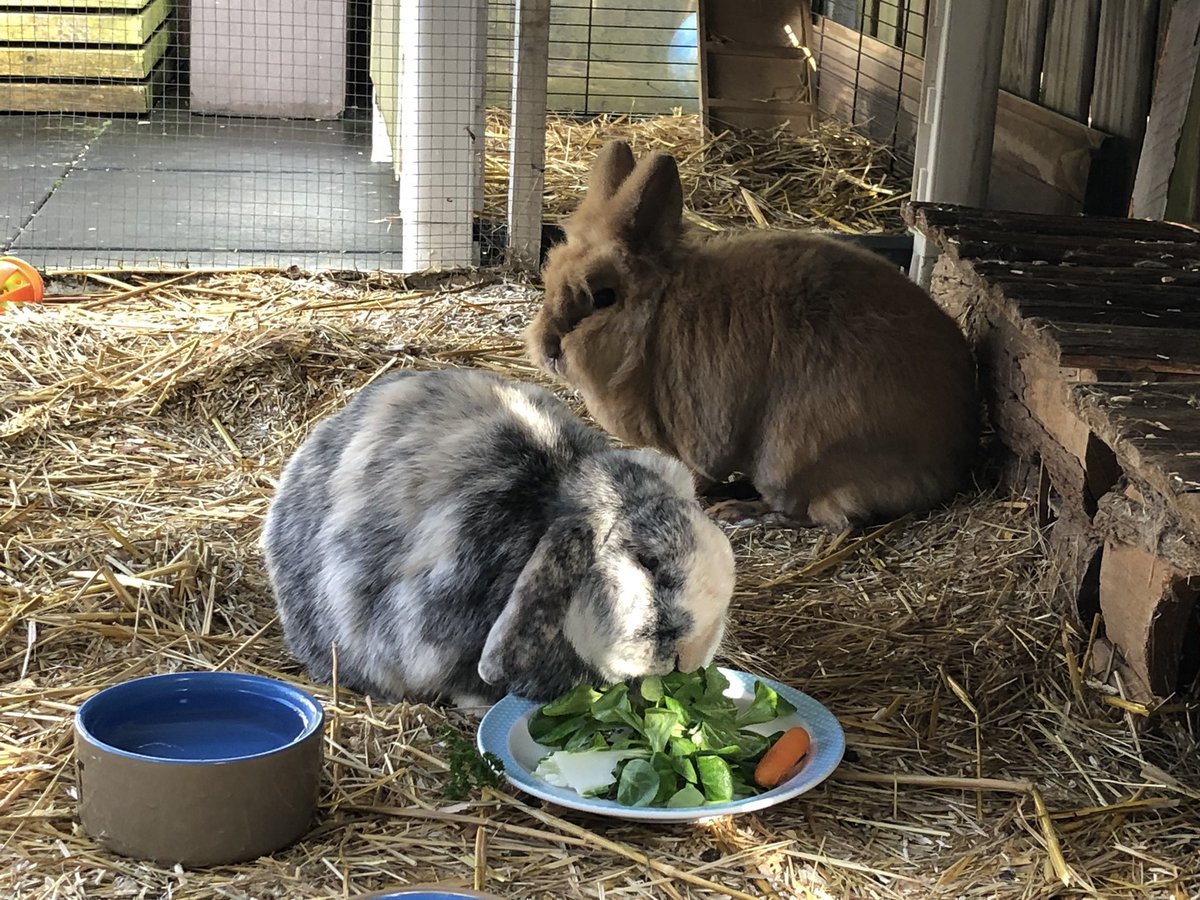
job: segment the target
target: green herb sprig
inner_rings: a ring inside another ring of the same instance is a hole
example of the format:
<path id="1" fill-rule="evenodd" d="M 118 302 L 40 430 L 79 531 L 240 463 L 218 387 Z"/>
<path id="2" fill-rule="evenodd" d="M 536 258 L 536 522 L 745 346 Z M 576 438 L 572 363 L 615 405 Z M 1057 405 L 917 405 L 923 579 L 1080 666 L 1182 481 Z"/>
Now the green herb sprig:
<path id="1" fill-rule="evenodd" d="M 485 787 L 496 787 L 501 784 L 504 768 L 502 760 L 495 754 L 489 751 L 481 754 L 475 746 L 450 727 L 445 727 L 439 738 L 450 746 L 448 759 L 449 773 L 443 792 L 445 799 L 460 802 Z"/>

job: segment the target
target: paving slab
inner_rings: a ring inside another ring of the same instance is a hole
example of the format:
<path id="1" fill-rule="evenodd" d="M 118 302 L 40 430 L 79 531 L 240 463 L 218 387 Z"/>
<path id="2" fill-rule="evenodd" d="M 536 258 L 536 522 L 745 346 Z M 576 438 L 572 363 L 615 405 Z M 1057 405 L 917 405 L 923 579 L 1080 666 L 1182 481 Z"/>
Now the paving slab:
<path id="1" fill-rule="evenodd" d="M 114 120 L 79 162 L 78 167 L 86 170 L 129 169 L 172 171 L 261 172 L 372 172 L 388 167 L 370 161 L 371 139 L 369 123 L 350 121 L 289 121 L 201 116 L 160 118 Z"/>
<path id="2" fill-rule="evenodd" d="M 397 221 L 385 218 L 398 216 L 398 186 L 387 169 L 370 173 L 342 172 L 295 173 L 193 172 L 108 170 L 76 170 L 70 173 L 12 245 L 16 249 L 91 249 L 98 257 L 114 251 L 191 251 L 194 258 L 225 251 L 303 254 L 348 252 L 362 255 L 401 251 Z"/>
<path id="3" fill-rule="evenodd" d="M 0 115 L 0 165 L 1 169 L 40 167 L 58 168 L 67 166 L 82 154 L 87 146 L 109 125 L 109 120 L 91 117 L 28 115 Z"/>
<path id="4" fill-rule="evenodd" d="M 25 225 L 53 192 L 56 182 L 67 172 L 67 167 L 63 165 L 56 168 L 47 166 L 20 168 L 0 168 L 0 250 L 7 251 Z"/>

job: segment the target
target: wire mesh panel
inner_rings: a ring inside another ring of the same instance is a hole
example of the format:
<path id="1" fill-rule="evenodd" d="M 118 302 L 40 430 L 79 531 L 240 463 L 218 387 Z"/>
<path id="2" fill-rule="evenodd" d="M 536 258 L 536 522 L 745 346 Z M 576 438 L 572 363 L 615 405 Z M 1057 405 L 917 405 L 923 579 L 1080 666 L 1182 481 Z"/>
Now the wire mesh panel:
<path id="1" fill-rule="evenodd" d="M 911 171 L 914 154 L 923 69 L 924 45 L 931 0 L 815 0 L 813 7 L 816 18 L 814 43 L 818 59 L 818 95 L 820 112 L 859 127 L 866 135 L 888 146 L 898 167 Z"/>
<path id="2" fill-rule="evenodd" d="M 410 269 L 478 261 L 486 103 L 501 115 L 511 107 L 513 0 L 0 0 L 0 249 L 46 268 L 113 267 L 300 266 L 306 268 Z M 555 0 L 551 11 L 549 105 L 578 112 L 695 110 L 697 102 L 695 0 Z"/>

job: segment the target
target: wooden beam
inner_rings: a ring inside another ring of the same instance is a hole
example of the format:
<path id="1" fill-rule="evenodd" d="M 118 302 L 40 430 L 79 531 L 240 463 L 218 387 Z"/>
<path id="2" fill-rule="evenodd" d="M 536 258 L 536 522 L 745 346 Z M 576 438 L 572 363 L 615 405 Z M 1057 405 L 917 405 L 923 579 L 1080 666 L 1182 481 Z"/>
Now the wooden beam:
<path id="1" fill-rule="evenodd" d="M 1200 0 L 1176 0 L 1171 11 L 1163 51 L 1159 60 L 1158 71 L 1144 142 L 1134 184 L 1130 215 L 1139 218 L 1163 218 L 1166 213 L 1171 178 L 1176 166 L 1177 154 L 1192 98 L 1200 52 L 1200 42 L 1196 39 L 1200 30 Z"/>
<path id="2" fill-rule="evenodd" d="M 1081 122 L 1087 121 L 1094 79 L 1097 48 L 1097 33 L 1100 11 L 1100 0 L 1050 0 L 1050 14 L 1047 22 L 1042 80 L 1041 104 Z"/>
<path id="3" fill-rule="evenodd" d="M 532 270 L 537 268 L 540 258 L 544 179 L 547 81 L 549 49 L 550 0 L 516 0 L 511 118 L 508 211 L 508 240 L 507 259 L 511 265 Z"/>

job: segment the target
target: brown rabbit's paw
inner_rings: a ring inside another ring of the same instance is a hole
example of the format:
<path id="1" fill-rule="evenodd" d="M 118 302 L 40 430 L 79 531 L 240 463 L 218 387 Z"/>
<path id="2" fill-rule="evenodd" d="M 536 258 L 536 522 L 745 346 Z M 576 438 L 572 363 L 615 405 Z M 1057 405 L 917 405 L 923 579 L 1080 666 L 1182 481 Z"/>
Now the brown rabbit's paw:
<path id="1" fill-rule="evenodd" d="M 761 525 L 801 529 L 814 527 L 814 523 L 774 509 L 766 501 L 726 500 L 714 504 L 707 509 L 708 515 L 716 521 L 736 526 Z"/>

